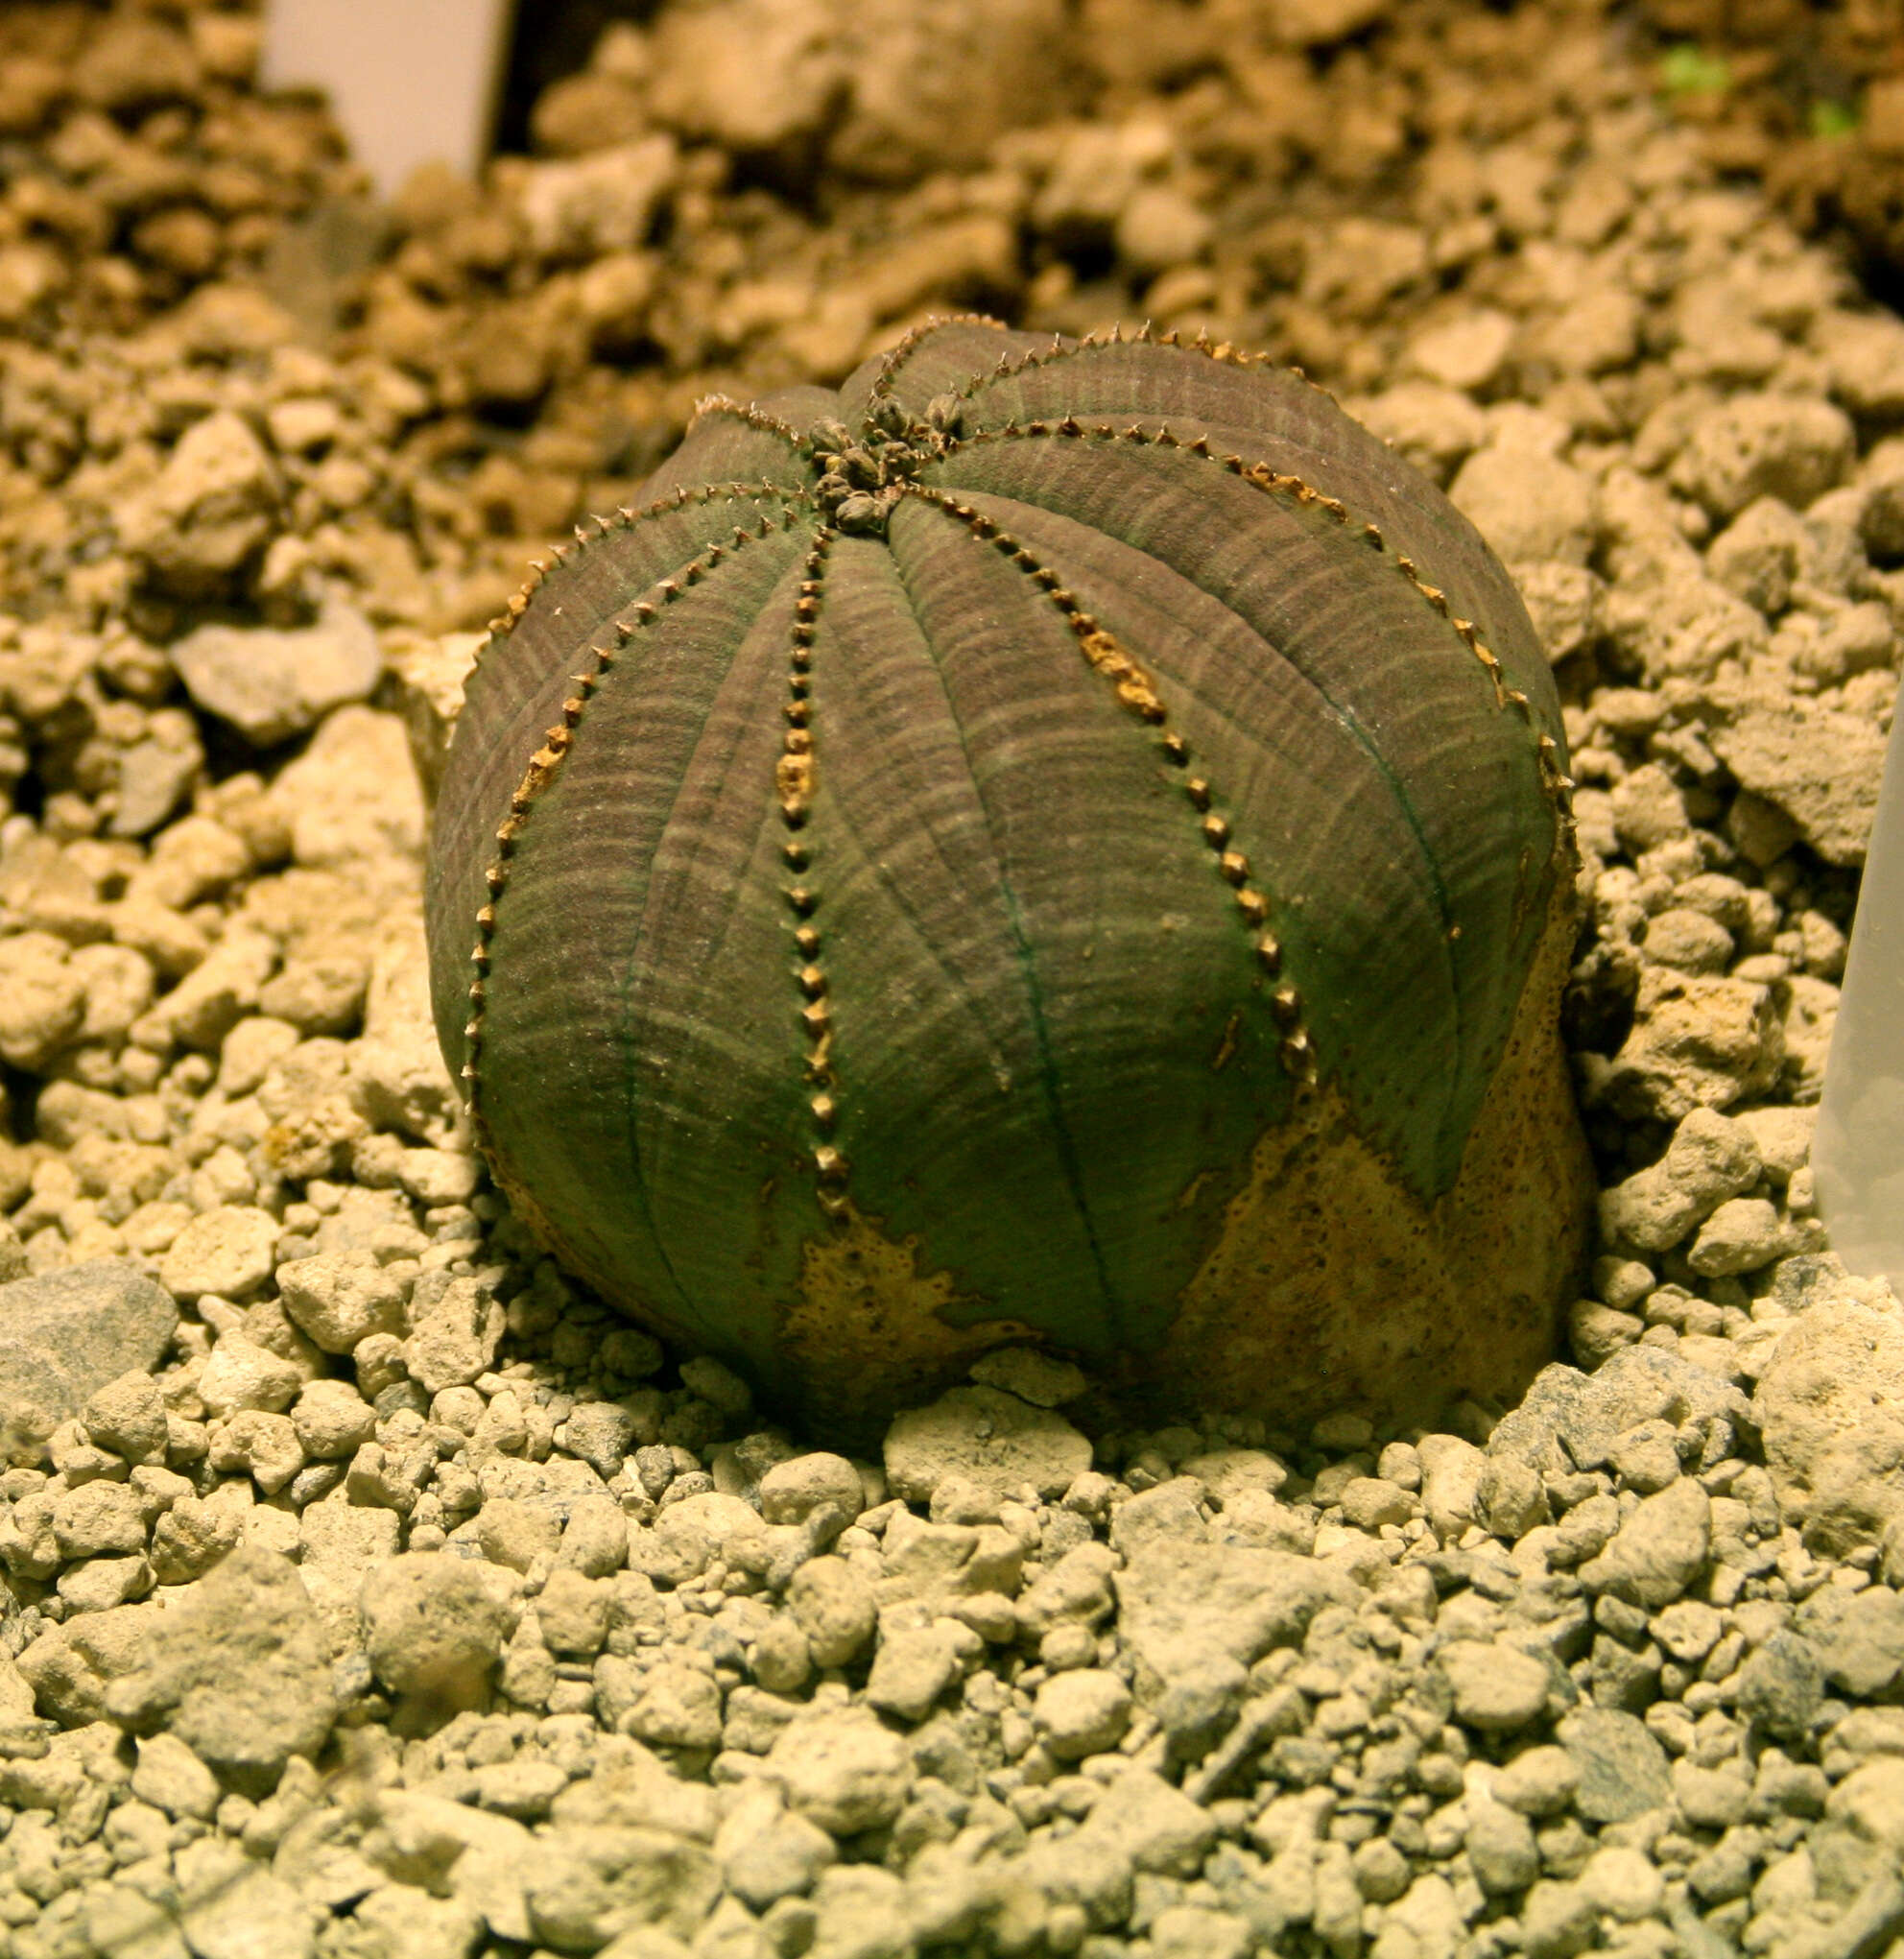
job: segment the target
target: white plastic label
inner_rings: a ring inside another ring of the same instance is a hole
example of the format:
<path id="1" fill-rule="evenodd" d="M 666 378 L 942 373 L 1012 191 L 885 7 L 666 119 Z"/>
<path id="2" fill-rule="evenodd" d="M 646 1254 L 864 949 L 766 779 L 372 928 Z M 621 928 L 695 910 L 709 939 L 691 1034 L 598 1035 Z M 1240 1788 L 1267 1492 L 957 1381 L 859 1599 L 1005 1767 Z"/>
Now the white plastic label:
<path id="1" fill-rule="evenodd" d="M 262 65 L 264 84 L 273 89 L 313 86 L 325 92 L 356 159 L 369 170 L 384 199 L 394 196 L 414 169 L 428 162 L 443 161 L 467 177 L 476 174 L 487 154 L 514 0 L 270 0 L 266 10 Z"/>
<path id="2" fill-rule="evenodd" d="M 1834 1249 L 1849 1270 L 1870 1276 L 1885 1275 L 1904 1297 L 1904 713 L 1893 721 L 1829 1057 L 1812 1159 L 1819 1205 Z"/>

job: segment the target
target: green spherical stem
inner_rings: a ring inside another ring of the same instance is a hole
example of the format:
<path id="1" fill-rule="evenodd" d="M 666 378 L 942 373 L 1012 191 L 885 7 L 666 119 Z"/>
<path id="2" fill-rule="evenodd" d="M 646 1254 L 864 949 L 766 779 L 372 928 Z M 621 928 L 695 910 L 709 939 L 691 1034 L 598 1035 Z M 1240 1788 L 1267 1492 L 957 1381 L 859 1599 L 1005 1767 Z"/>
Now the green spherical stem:
<path id="1" fill-rule="evenodd" d="M 1510 1388 L 1543 1358 L 1583 1247 L 1590 1180 L 1559 1046 L 1555 1003 L 1573 936 L 1563 731 L 1545 660 L 1505 571 L 1436 490 L 1301 380 L 1201 346 L 1043 339 L 960 321 L 920 331 L 844 386 L 704 409 L 643 503 L 560 556 L 500 629 L 471 677 L 436 818 L 428 895 L 439 1034 L 499 1182 L 552 1252 L 608 1299 L 660 1330 L 724 1356 L 816 1430 L 856 1436 L 993 1345 L 1030 1339 L 1077 1357 L 1127 1406 L 1400 1412 Z"/>

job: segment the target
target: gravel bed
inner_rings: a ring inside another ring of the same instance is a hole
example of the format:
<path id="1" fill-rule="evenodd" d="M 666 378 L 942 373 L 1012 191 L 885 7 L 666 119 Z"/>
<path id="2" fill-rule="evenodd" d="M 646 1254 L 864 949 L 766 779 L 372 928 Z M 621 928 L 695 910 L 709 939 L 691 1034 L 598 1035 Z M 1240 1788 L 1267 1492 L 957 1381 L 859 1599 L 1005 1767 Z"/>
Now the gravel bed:
<path id="1" fill-rule="evenodd" d="M 1091 0 L 951 0 L 839 13 L 807 0 L 677 0 L 537 101 L 535 155 L 499 159 L 481 191 L 428 178 L 378 214 L 316 108 L 252 93 L 253 18 L 197 5 L 0 12 L 0 1959 L 904 1958 L 916 1952 L 1180 1959 L 1875 1959 L 1904 1933 L 1904 1330 L 1891 1288 L 1844 1272 L 1816 1213 L 1807 1152 L 1896 686 L 1904 599 L 1904 325 L 1663 114 L 1602 8 Z M 773 1425 L 718 1360 L 667 1351 L 567 1283 L 486 1183 L 428 1026 L 418 893 L 426 801 L 460 675 L 534 547 L 630 496 L 702 394 L 834 377 L 925 313 L 972 303 L 1065 331 L 1142 317 L 1295 358 L 1442 485 L 1517 573 L 1568 703 L 1585 913 L 1565 1023 L 1602 1181 L 1599 1252 L 1557 1361 L 1511 1410 L 1457 1402 L 1431 1432 L 1379 1433 L 1352 1408 L 1289 1435 L 1246 1421 L 1086 1435 L 1069 1365 L 1007 1351 L 853 1462 Z"/>

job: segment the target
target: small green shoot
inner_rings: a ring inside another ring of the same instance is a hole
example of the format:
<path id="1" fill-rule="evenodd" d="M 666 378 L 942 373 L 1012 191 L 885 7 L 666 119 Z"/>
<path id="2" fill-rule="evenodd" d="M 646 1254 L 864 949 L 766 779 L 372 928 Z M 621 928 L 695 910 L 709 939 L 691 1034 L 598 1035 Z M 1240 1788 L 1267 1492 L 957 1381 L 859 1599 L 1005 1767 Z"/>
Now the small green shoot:
<path id="1" fill-rule="evenodd" d="M 1723 55 L 1708 53 L 1692 42 L 1674 44 L 1661 58 L 1657 69 L 1659 84 L 1664 93 L 1673 98 L 1725 94 L 1732 84 L 1729 66 Z"/>

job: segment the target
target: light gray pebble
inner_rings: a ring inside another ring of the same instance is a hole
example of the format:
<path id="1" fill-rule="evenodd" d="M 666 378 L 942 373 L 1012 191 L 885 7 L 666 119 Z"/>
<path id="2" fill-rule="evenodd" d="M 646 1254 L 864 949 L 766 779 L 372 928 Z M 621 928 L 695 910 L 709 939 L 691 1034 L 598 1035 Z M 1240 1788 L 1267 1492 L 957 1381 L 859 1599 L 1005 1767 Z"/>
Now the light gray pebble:
<path id="1" fill-rule="evenodd" d="M 1532 1826 L 1524 1815 L 1494 1801 L 1470 1804 L 1464 1834 L 1464 1847 L 1476 1878 L 1485 1891 L 1496 1896 L 1511 1895 L 1523 1891 L 1540 1873 L 1540 1856 Z"/>
<path id="2" fill-rule="evenodd" d="M 1592 1282 L 1595 1295 L 1611 1309 L 1624 1313 L 1631 1312 L 1640 1305 L 1657 1282 L 1653 1268 L 1642 1260 L 1604 1254 L 1595 1260 L 1592 1271 Z"/>
<path id="3" fill-rule="evenodd" d="M 162 1463 L 168 1440 L 165 1404 L 157 1381 L 145 1370 L 135 1370 L 120 1375 L 92 1394 L 80 1413 L 88 1436 L 99 1445 L 135 1464 Z"/>
<path id="4" fill-rule="evenodd" d="M 1568 1308 L 1568 1343 L 1577 1361 L 1587 1371 L 1595 1371 L 1622 1348 L 1637 1343 L 1645 1331 L 1645 1322 L 1635 1314 L 1619 1310 L 1597 1300 L 1581 1299 Z"/>
<path id="5" fill-rule="evenodd" d="M 345 1460 L 375 1435 L 376 1414 L 353 1383 L 344 1379 L 325 1377 L 305 1382 L 290 1411 L 290 1418 L 305 1458 L 316 1461 Z"/>
<path id="6" fill-rule="evenodd" d="M 130 1262 L 102 1258 L 0 1286 L 0 1449 L 14 1460 L 32 1461 L 58 1424 L 78 1415 L 89 1398 L 131 1369 L 148 1373 L 156 1368 L 178 1322 L 178 1307 L 165 1289 Z"/>
<path id="7" fill-rule="evenodd" d="M 1636 855 L 1688 835 L 1691 827 L 1682 794 L 1669 772 L 1659 763 L 1647 763 L 1624 775 L 1611 793 L 1611 815 L 1620 841 Z"/>
<path id="8" fill-rule="evenodd" d="M 153 1805 L 176 1821 L 188 1817 L 209 1822 L 224 1793 L 212 1773 L 185 1744 L 173 1734 L 161 1732 L 136 1739 L 136 1763 L 130 1780 L 131 1792 L 142 1802 Z"/>
<path id="9" fill-rule="evenodd" d="M 109 1684 L 106 1704 L 108 1716 L 139 1733 L 163 1726 L 226 1782 L 257 1795 L 271 1789 L 292 1756 L 315 1756 L 327 1738 L 335 1713 L 329 1681 L 329 1655 L 321 1625 L 294 1565 L 274 1551 L 247 1545 L 233 1549 L 145 1628 L 135 1664 Z"/>
<path id="10" fill-rule="evenodd" d="M 694 1663 L 692 1656 L 678 1660 L 664 1658 L 644 1672 L 635 1701 L 617 1724 L 623 1731 L 653 1746 L 690 1749 L 712 1749 L 719 1741 L 722 1726 L 722 1694 L 711 1667 Z"/>
<path id="11" fill-rule="evenodd" d="M 1698 1480 L 1682 1476 L 1639 1502 L 1600 1555 L 1580 1568 L 1581 1583 L 1591 1591 L 1607 1590 L 1650 1611 L 1668 1605 L 1681 1594 L 1704 1567 L 1710 1553 L 1711 1502 Z"/>
<path id="12" fill-rule="evenodd" d="M 1593 1852 L 1574 1881 L 1599 1910 L 1624 1923 L 1635 1923 L 1656 1916 L 1664 1900 L 1664 1879 L 1652 1860 L 1637 1847 L 1606 1844 Z"/>
<path id="13" fill-rule="evenodd" d="M 902 1414 L 890 1425 L 885 1442 L 885 1468 L 892 1493 L 915 1501 L 928 1502 L 938 1482 L 954 1475 L 1005 1496 L 1014 1496 L 1028 1484 L 1046 1498 L 1059 1495 L 1092 1464 L 1089 1440 L 1060 1416 L 992 1387 L 953 1388 L 929 1406 Z"/>
<path id="14" fill-rule="evenodd" d="M 982 1643 L 978 1635 L 956 1620 L 947 1619 L 882 1634 L 865 1686 L 866 1702 L 882 1711 L 915 1724 L 923 1718 L 959 1673 L 962 1655 L 974 1658 Z"/>
<path id="15" fill-rule="evenodd" d="M 904 1743 L 870 1713 L 843 1708 L 794 1720 L 772 1745 L 766 1758 L 767 1772 L 782 1786 L 790 1806 L 834 1837 L 851 1836 L 895 1819 L 913 1784 L 914 1766 Z"/>
<path id="16" fill-rule="evenodd" d="M 368 1254 L 328 1253 L 279 1264 L 275 1278 L 285 1310 L 294 1323 L 326 1353 L 347 1355 L 367 1337 L 379 1332 L 400 1338 L 406 1330 L 403 1289 L 399 1281 Z"/>
<path id="17" fill-rule="evenodd" d="M 1250 1921 L 1238 1913 L 1201 1904 L 1181 1904 L 1165 1907 L 1150 1923 L 1150 1943 L 1154 1959 L 1247 1959 L 1256 1944 Z"/>
<path id="18" fill-rule="evenodd" d="M 1785 611 L 1793 583 L 1809 553 L 1809 540 L 1798 514 L 1773 496 L 1763 496 L 1749 504 L 1707 547 L 1706 563 L 1709 573 L 1727 589 L 1772 618 Z"/>
<path id="19" fill-rule="evenodd" d="M 752 1408 L 752 1394 L 744 1380 L 724 1363 L 711 1356 L 695 1356 L 683 1362 L 680 1369 L 682 1385 L 729 1420 L 743 1419 Z"/>
<path id="20" fill-rule="evenodd" d="M 212 1432 L 207 1458 L 215 1469 L 250 1475 L 261 1493 L 271 1496 L 285 1487 L 304 1466 L 305 1457 L 298 1428 L 285 1414 L 253 1408 L 237 1410 Z"/>
<path id="21" fill-rule="evenodd" d="M 1080 1398 L 1088 1390 L 1087 1376 L 1076 1365 L 1030 1348 L 1014 1347 L 994 1350 L 981 1357 L 969 1370 L 970 1379 L 976 1384 L 1003 1390 L 1036 1407 L 1056 1408 Z"/>
<path id="22" fill-rule="evenodd" d="M 825 1668 L 846 1665 L 872 1638 L 878 1609 L 874 1590 L 861 1571 L 842 1558 L 824 1555 L 802 1563 L 793 1576 L 787 1591 L 787 1607 L 807 1641 L 814 1664 Z"/>
<path id="23" fill-rule="evenodd" d="M 1422 1498 L 1425 1516 L 1439 1536 L 1445 1540 L 1474 1524 L 1481 1478 L 1487 1463 L 1483 1452 L 1465 1438 L 1438 1432 L 1422 1437 L 1416 1445 L 1423 1469 Z"/>
<path id="24" fill-rule="evenodd" d="M 1501 1643 L 1455 1639 L 1440 1649 L 1436 1660 L 1449 1683 L 1456 1719 L 1486 1733 L 1512 1732 L 1526 1726 L 1541 1712 L 1548 1695 L 1550 1677 L 1546 1666 L 1530 1655 Z"/>
<path id="25" fill-rule="evenodd" d="M 772 1466 L 762 1474 L 758 1487 L 762 1517 L 771 1524 L 806 1524 L 824 1514 L 828 1535 L 835 1536 L 861 1514 L 866 1498 L 860 1472 L 847 1458 L 825 1451 L 805 1451 Z"/>
<path id="26" fill-rule="evenodd" d="M 1518 443 L 1496 442 L 1477 451 L 1462 466 L 1447 492 L 1452 502 L 1478 526 L 1496 553 L 1507 561 L 1583 564 L 1592 545 L 1595 501 L 1593 482 L 1559 458 Z"/>
<path id="27" fill-rule="evenodd" d="M 1749 1132 L 1717 1111 L 1701 1108 L 1682 1117 L 1660 1162 L 1602 1193 L 1601 1220 L 1606 1236 L 1645 1252 L 1664 1251 L 1678 1242 L 1720 1203 L 1750 1188 L 1760 1173 L 1760 1159 Z"/>
<path id="28" fill-rule="evenodd" d="M 586 1462 L 607 1479 L 619 1472 L 635 1439 L 636 1423 L 632 1412 L 623 1404 L 610 1401 L 583 1401 L 571 1409 L 559 1439 L 560 1445 Z"/>
<path id="29" fill-rule="evenodd" d="M 1636 1424 L 1616 1439 L 1608 1453 L 1608 1466 L 1624 1486 L 1647 1495 L 1656 1493 L 1677 1479 L 1680 1472 L 1677 1427 L 1669 1421 L 1657 1418 Z"/>
<path id="30" fill-rule="evenodd" d="M 1581 1779 L 1574 1758 L 1565 1748 L 1553 1744 L 1537 1744 L 1520 1751 L 1493 1780 L 1492 1788 L 1496 1801 L 1529 1817 L 1544 1818 L 1560 1813 L 1568 1806 Z"/>
<path id="31" fill-rule="evenodd" d="M 614 1497 L 605 1494 L 584 1493 L 569 1503 L 558 1553 L 558 1568 L 572 1568 L 590 1578 L 608 1578 L 621 1569 L 627 1561 L 629 1546 L 629 1520 Z M 440 1488 L 443 1480 L 440 1469 L 438 1480 Z"/>
<path id="32" fill-rule="evenodd" d="M 171 648 L 171 657 L 196 704 L 231 723 L 255 747 L 269 747 L 313 726 L 333 705 L 369 697 L 382 671 L 382 656 L 374 631 L 361 613 L 347 607 L 330 609 L 315 626 L 288 631 L 211 625 L 201 627 Z"/>
<path id="33" fill-rule="evenodd" d="M 1407 1491 L 1384 1477 L 1358 1477 L 1350 1480 L 1344 1488 L 1339 1498 L 1345 1521 L 1360 1529 L 1375 1530 L 1387 1524 L 1398 1525 L 1406 1522 L 1415 1512 L 1416 1506 Z"/>
<path id="34" fill-rule="evenodd" d="M 491 1292 L 473 1278 L 458 1278 L 440 1270 L 420 1276 L 413 1288 L 408 1314 L 408 1335 L 403 1344 L 403 1358 L 408 1374 L 427 1392 L 472 1383 L 493 1367 L 505 1327 L 505 1311 Z"/>
<path id="35" fill-rule="evenodd" d="M 1759 1198 L 1735 1198 L 1720 1205 L 1703 1223 L 1686 1257 L 1693 1270 L 1704 1277 L 1730 1277 L 1753 1272 L 1773 1261 L 1783 1247 L 1782 1226 L 1777 1211 L 1769 1201 Z"/>
<path id="36" fill-rule="evenodd" d="M 1640 1720 L 1624 1711 L 1583 1706 L 1570 1710 L 1557 1725 L 1555 1737 L 1573 1764 L 1577 1778 L 1573 1800 L 1578 1814 L 1588 1823 L 1614 1824 L 1665 1804 L 1671 1794 L 1668 1761 L 1661 1744 Z"/>
<path id="37" fill-rule="evenodd" d="M 807 1684 L 812 1672 L 812 1659 L 807 1637 L 798 1623 L 789 1613 L 775 1613 L 759 1631 L 748 1659 L 754 1678 L 761 1687 L 775 1693 L 796 1693 Z"/>
<path id="38" fill-rule="evenodd" d="M 1751 1784 L 1746 1774 L 1727 1768 L 1708 1768 L 1683 1757 L 1673 1764 L 1673 1794 L 1680 1814 L 1695 1828 L 1722 1831 L 1744 1821 L 1751 1803 Z"/>
<path id="39" fill-rule="evenodd" d="M 1109 1839 L 1138 1871 L 1189 1877 L 1200 1869 L 1216 1837 L 1216 1823 L 1211 1814 L 1158 1774 L 1136 1765 L 1107 1782 L 1088 1820 L 1090 1832 Z M 1342 1873 L 1349 1895 L 1360 1902 L 1347 1864 L 1347 1851 L 1344 1849 Z"/>
<path id="40" fill-rule="evenodd" d="M 1572 1959 L 1593 1942 L 1597 1926 L 1597 1906 L 1591 1895 L 1573 1882 L 1541 1877 L 1530 1887 L 1521 1908 L 1521 1943 L 1528 1959 Z"/>
<path id="41" fill-rule="evenodd" d="M 1047 1751 L 1059 1761 L 1073 1761 L 1116 1746 L 1130 1726 L 1133 1703 L 1128 1684 L 1114 1673 L 1095 1667 L 1083 1667 L 1060 1672 L 1039 1684 L 1033 1714 Z"/>
<path id="42" fill-rule="evenodd" d="M 561 1522 L 552 1507 L 534 1499 L 488 1497 L 478 1513 L 475 1522 L 476 1540 L 489 1563 L 519 1572 L 527 1572 L 539 1558 L 553 1560 L 560 1545 Z"/>
<path id="43" fill-rule="evenodd" d="M 393 1691 L 447 1711 L 481 1705 L 502 1646 L 504 1621 L 498 1589 L 479 1564 L 440 1553 L 405 1553 L 366 1575 L 359 1599 L 368 1656 L 379 1679 Z"/>
<path id="44" fill-rule="evenodd" d="M 705 1921 L 720 1892 L 719 1871 L 707 1848 L 668 1828 L 600 1824 L 565 1827 L 527 1841 L 518 1869 L 531 1929 L 542 1946 L 564 1951 L 599 1952 L 616 1935 L 636 1925 L 652 1925 L 672 1934 L 691 1934 Z"/>
<path id="45" fill-rule="evenodd" d="M 1789 1741 L 1803 1738 L 1822 1700 L 1823 1673 L 1812 1647 L 1797 1634 L 1781 1630 L 1763 1642 L 1748 1657 L 1740 1670 L 1736 1706 L 1741 1716 L 1758 1725 L 1775 1739 Z"/>
<path id="46" fill-rule="evenodd" d="M 202 1213 L 185 1226 L 160 1259 L 158 1277 L 165 1288 L 183 1301 L 210 1294 L 237 1302 L 250 1297 L 273 1276 L 279 1227 L 272 1213 L 252 1206 L 234 1206 Z"/>
<path id="47" fill-rule="evenodd" d="M 838 1857 L 838 1850 L 831 1834 L 785 1804 L 776 1782 L 759 1777 L 743 1786 L 723 1821 L 714 1840 L 714 1851 L 728 1887 L 755 1912 L 764 1912 L 782 1898 L 806 1893 L 820 1874 Z"/>
<path id="48" fill-rule="evenodd" d="M 1796 509 L 1802 509 L 1843 478 L 1856 454 L 1852 425 L 1840 410 L 1817 398 L 1747 394 L 1707 411 L 1694 423 L 1685 449 L 1672 471 L 1675 483 L 1694 494 L 1716 517 L 1731 518 L 1758 497 L 1772 496 Z"/>
<path id="49" fill-rule="evenodd" d="M 200 1376 L 197 1391 L 200 1398 L 214 1417 L 226 1418 L 243 1409 L 261 1409 L 275 1413 L 286 1409 L 302 1387 L 305 1377 L 295 1362 L 232 1331 L 220 1334 Z"/>
<path id="50" fill-rule="evenodd" d="M 1686 907 L 1671 907 L 1650 918 L 1644 930 L 1643 950 L 1648 960 L 1691 973 L 1723 973 L 1729 968 L 1735 949 L 1732 936 L 1723 925 L 1702 913 Z"/>
<path id="51" fill-rule="evenodd" d="M 1869 1700 L 1888 1693 L 1904 1670 L 1904 1596 L 1885 1583 L 1850 1592 L 1832 1585 L 1818 1589 L 1798 1610 L 1794 1627 L 1813 1652 L 1829 1685 L 1859 1700 Z"/>
<path id="52" fill-rule="evenodd" d="M 99 1480 L 59 1493 L 53 1500 L 51 1518 L 60 1556 L 69 1559 L 92 1558 L 114 1553 L 142 1554 L 146 1548 L 147 1529 L 141 1493 L 125 1484 Z"/>

